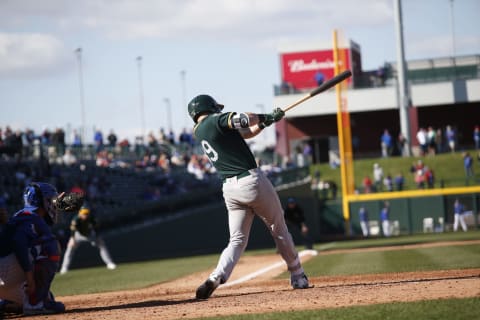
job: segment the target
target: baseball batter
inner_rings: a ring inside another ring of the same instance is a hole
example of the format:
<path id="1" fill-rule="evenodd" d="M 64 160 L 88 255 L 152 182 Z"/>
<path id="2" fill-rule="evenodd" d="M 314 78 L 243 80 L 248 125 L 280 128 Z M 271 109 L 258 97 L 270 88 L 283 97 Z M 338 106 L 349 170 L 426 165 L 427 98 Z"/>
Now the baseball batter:
<path id="1" fill-rule="evenodd" d="M 195 124 L 194 131 L 195 137 L 223 180 L 222 190 L 228 213 L 230 239 L 228 245 L 223 251 L 215 269 L 204 283 L 197 288 L 196 299 L 208 299 L 216 288 L 228 280 L 241 255 L 246 248 L 252 223 L 255 215 L 262 219 L 270 231 L 279 252 L 286 263 L 291 275 L 291 284 L 294 289 L 304 289 L 309 287 L 308 279 L 305 274 L 290 234 L 285 223 L 282 206 L 274 188 L 268 179 L 257 166 L 255 159 L 244 139 L 252 138 L 258 134 L 266 127 L 283 118 L 284 112 L 278 108 L 269 114 L 239 113 L 231 112 L 221 113 L 224 106 L 218 103 L 210 95 L 198 95 L 188 103 L 188 111 Z"/>

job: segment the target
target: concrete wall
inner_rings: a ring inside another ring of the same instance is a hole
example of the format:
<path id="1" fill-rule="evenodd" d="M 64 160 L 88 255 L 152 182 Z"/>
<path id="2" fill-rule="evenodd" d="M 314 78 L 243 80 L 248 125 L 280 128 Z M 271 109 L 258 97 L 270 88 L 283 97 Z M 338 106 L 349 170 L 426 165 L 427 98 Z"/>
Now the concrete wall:
<path id="1" fill-rule="evenodd" d="M 428 107 L 438 105 L 448 105 L 457 103 L 474 102 L 480 102 L 480 79 L 475 79 L 471 80 L 460 80 L 454 81 L 411 85 L 412 104 L 417 107 Z M 398 109 L 397 96 L 395 86 L 387 86 L 383 87 L 366 89 L 350 89 L 346 91 L 347 107 L 350 112 L 362 112 L 394 109 Z M 323 93 L 308 100 L 296 107 L 290 110 L 286 115 L 287 118 L 292 118 L 306 116 L 333 114 L 337 112 L 336 94 L 334 88 L 327 92 Z M 290 95 L 285 95 L 275 96 L 273 105 L 278 106 L 286 106 L 301 98 L 306 94 L 294 94 Z"/>

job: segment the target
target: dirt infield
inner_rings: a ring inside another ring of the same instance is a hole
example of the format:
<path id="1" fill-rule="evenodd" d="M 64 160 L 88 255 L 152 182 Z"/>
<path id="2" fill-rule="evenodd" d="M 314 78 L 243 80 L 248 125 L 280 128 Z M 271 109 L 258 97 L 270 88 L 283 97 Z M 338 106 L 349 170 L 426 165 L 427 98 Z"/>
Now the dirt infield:
<path id="1" fill-rule="evenodd" d="M 197 273 L 174 281 L 156 285 L 145 289 L 63 297 L 58 298 L 67 305 L 67 314 L 34 317 L 37 319 L 75 319 L 79 320 L 90 319 L 100 320 L 107 319 L 187 319 L 199 317 L 268 312 L 331 308 L 348 306 L 405 301 L 412 301 L 447 298 L 459 298 L 480 296 L 480 269 L 454 270 L 384 274 L 324 277 L 310 278 L 313 288 L 302 290 L 292 290 L 287 279 L 271 280 L 285 270 L 284 266 L 269 271 L 251 280 L 233 285 L 219 287 L 208 301 L 198 301 L 194 299 L 194 293 L 197 286 L 208 276 L 208 272 Z M 255 271 L 279 262 L 279 255 L 242 257 L 229 282 L 233 282 Z M 308 255 L 301 260 L 310 259 Z M 359 249 L 358 251 L 371 249 Z M 431 244 L 435 246 L 442 244 Z"/>

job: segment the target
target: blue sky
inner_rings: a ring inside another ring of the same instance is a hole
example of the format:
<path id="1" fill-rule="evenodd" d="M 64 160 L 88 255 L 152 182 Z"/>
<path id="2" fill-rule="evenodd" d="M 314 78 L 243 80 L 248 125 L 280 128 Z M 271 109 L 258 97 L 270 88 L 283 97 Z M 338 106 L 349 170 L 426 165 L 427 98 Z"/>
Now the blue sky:
<path id="1" fill-rule="evenodd" d="M 273 108 L 273 85 L 280 83 L 278 47 L 289 43 L 306 42 L 330 43 L 334 28 L 361 46 L 363 70 L 375 69 L 386 61 L 396 61 L 396 45 L 393 13 L 393 0 L 339 0 L 333 1 L 311 0 L 145 0 L 141 1 L 87 0 L 0 0 L 0 127 L 10 126 L 14 129 L 33 128 L 38 134 L 45 128 L 77 128 L 81 126 L 81 108 L 77 58 L 74 53 L 76 48 L 82 48 L 86 126 L 99 128 L 106 134 L 112 129 L 122 138 L 126 137 L 131 140 L 142 131 L 142 125 L 137 57 L 141 55 L 145 122 L 145 131 L 157 133 L 161 127 L 167 128 L 169 123 L 166 98 L 170 100 L 173 128 L 177 132 L 192 125 L 186 113 L 186 103 L 197 94 L 208 93 L 225 104 L 228 111 L 262 111 L 257 105 L 264 105 L 267 111 Z M 413 59 L 452 56 L 451 0 L 402 0 L 406 59 Z M 455 51 L 457 55 L 480 54 L 480 0 L 453 0 Z M 186 76 L 183 82 L 180 74 L 183 69 Z M 266 136 L 273 138 L 273 132 L 266 132 Z M 87 142 L 94 135 L 87 134 Z"/>

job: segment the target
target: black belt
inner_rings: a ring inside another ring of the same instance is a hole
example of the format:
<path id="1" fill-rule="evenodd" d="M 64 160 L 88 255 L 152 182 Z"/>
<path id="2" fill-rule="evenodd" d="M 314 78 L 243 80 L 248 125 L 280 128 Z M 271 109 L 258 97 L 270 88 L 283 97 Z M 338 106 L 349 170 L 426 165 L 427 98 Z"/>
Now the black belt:
<path id="1" fill-rule="evenodd" d="M 228 179 L 232 178 L 236 178 L 237 180 L 241 178 L 246 177 L 251 175 L 251 170 L 253 170 L 255 169 L 252 169 L 248 170 L 247 170 L 235 176 L 225 178 L 222 180 L 224 184 Z"/>

